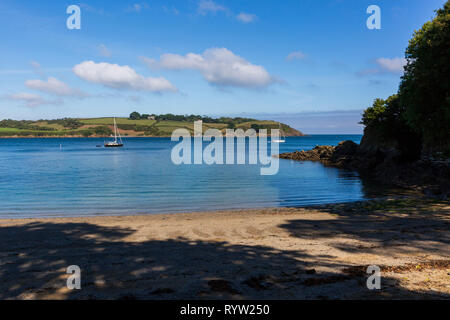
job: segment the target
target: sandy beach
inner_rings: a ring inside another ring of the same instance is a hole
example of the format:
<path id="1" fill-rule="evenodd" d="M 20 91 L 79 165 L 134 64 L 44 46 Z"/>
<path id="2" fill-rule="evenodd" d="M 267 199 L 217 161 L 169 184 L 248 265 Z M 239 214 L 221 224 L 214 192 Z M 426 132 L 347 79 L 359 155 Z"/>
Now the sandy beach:
<path id="1" fill-rule="evenodd" d="M 300 208 L 268 209 L 130 216 L 103 216 L 83 218 L 17 219 L 0 220 L 0 299 L 211 299 L 215 298 L 248 299 L 333 299 L 450 298 L 450 201 L 415 199 L 383 200 Z M 366 267 L 374 264 L 381 267 L 381 290 L 368 290 L 366 286 Z M 81 290 L 69 290 L 66 286 L 68 265 L 79 265 L 82 271 Z"/>

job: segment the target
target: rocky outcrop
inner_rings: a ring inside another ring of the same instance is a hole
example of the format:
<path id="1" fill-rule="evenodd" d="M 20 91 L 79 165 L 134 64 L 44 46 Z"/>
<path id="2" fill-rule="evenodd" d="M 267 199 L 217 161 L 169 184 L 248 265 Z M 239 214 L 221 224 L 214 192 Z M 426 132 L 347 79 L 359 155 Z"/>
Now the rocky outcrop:
<path id="1" fill-rule="evenodd" d="M 446 198 L 450 195 L 450 160 L 439 160 L 425 159 L 407 162 L 403 160 L 402 155 L 396 147 L 371 148 L 366 144 L 359 145 L 351 141 L 344 141 L 335 146 L 317 146 L 311 150 L 280 154 L 278 158 L 302 161 L 317 161 L 323 163 L 324 165 L 355 170 L 366 176 L 383 183 L 409 188 L 411 187 L 422 190 L 426 194 L 432 196 L 438 196 Z"/>
<path id="2" fill-rule="evenodd" d="M 354 157 L 358 150 L 358 145 L 352 141 L 344 141 L 335 146 L 316 146 L 314 149 L 306 151 L 297 151 L 290 153 L 284 153 L 279 155 L 280 158 L 286 159 L 290 159 L 300 161 L 319 161 L 327 165 L 342 167 L 351 167 L 351 164 L 354 159 Z"/>

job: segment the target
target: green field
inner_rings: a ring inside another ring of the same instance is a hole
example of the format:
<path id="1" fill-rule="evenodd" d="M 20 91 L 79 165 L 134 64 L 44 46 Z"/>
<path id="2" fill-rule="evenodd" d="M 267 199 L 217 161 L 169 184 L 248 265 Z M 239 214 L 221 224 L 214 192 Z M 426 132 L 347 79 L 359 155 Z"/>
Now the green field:
<path id="1" fill-rule="evenodd" d="M 113 131 L 113 118 L 106 117 L 104 118 L 78 118 L 51 120 L 27 121 L 4 120 L 0 121 L 0 137 L 106 137 L 111 135 Z M 175 129 L 182 128 L 186 128 L 192 135 L 194 126 L 193 122 L 187 121 L 158 120 L 141 119 L 143 120 L 134 120 L 127 118 L 116 118 L 116 122 L 122 136 L 170 136 Z M 268 120 L 260 121 L 255 120 L 251 121 L 240 120 L 241 122 L 231 123 L 203 122 L 203 131 L 214 128 L 220 130 L 224 133 L 226 128 L 231 128 L 236 129 L 241 128 L 245 130 L 250 128 L 261 129 L 277 129 L 279 126 L 278 122 Z M 299 136 L 300 132 L 282 123 L 282 128 L 286 135 Z"/>
<path id="2" fill-rule="evenodd" d="M 17 132 L 24 131 L 23 129 L 9 128 L 0 128 L 0 134 L 2 133 Z"/>

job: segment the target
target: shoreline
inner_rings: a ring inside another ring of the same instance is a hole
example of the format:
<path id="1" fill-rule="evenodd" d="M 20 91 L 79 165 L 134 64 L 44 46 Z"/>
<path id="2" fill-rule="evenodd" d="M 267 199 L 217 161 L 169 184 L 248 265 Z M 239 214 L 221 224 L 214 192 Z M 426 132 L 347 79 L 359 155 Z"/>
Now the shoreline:
<path id="1" fill-rule="evenodd" d="M 55 138 L 53 139 L 70 138 L 80 138 L 87 139 L 112 138 L 109 136 L 92 136 L 86 137 L 76 135 L 78 136 L 0 136 L 0 139 L 40 139 L 38 138 L 46 139 Z M 169 138 L 172 136 L 124 136 L 121 138 Z"/>
<path id="2" fill-rule="evenodd" d="M 72 136 L 0 136 L 0 139 L 25 139 L 30 138 L 34 139 L 45 138 L 43 139 L 53 138 L 57 139 L 64 138 L 84 138 L 82 139 L 90 138 L 94 139 L 103 138 L 111 138 L 111 136 L 90 136 L 86 137 L 78 135 L 74 135 Z M 143 135 L 145 136 L 122 136 L 122 139 L 127 138 L 171 138 L 171 135 L 163 136 L 165 135 L 157 136 L 149 136 Z M 301 135 L 287 135 L 284 137 L 303 137 L 312 136 L 309 134 L 305 134 Z M 267 138 L 268 137 L 272 136 L 269 134 L 267 134 Z M 224 137 L 229 137 L 225 135 L 224 135 Z M 353 134 L 356 135 L 360 135 L 358 134 Z"/>
<path id="3" fill-rule="evenodd" d="M 117 213 L 103 213 L 99 212 L 93 213 L 88 213 L 81 215 L 76 215 L 60 213 L 56 213 L 53 215 L 33 217 L 21 217 L 17 218 L 11 217 L 4 217 L 5 214 L 0 214 L 0 226 L 3 221 L 10 220 L 34 220 L 57 219 L 86 218 L 90 218 L 103 217 L 107 218 L 120 217 L 137 217 L 159 215 L 157 216 L 166 215 L 170 216 L 175 215 L 204 214 L 212 214 L 226 212 L 250 212 L 264 210 L 264 211 L 297 210 L 308 208 L 320 208 L 335 205 L 346 205 L 350 206 L 355 205 L 360 205 L 369 202 L 376 202 L 402 200 L 415 199 L 430 199 L 425 197 L 418 191 L 411 189 L 396 189 L 396 195 L 388 195 L 377 197 L 352 201 L 333 202 L 327 203 L 307 204 L 299 206 L 281 207 L 258 207 L 236 208 L 226 208 L 202 210 L 193 210 L 149 212 L 135 212 L 127 213 L 123 212 Z M 6 213 L 7 215 L 22 215 L 15 213 Z M 400 190 L 404 194 L 399 194 Z"/>
<path id="4" fill-rule="evenodd" d="M 268 208 L 170 214 L 50 218 L 36 219 L 0 219 L 0 240 L 3 244 L 0 253 L 0 270 L 5 280 L 0 286 L 0 299 L 256 299 L 371 299 L 450 298 L 450 288 L 447 274 L 450 270 L 448 225 L 450 221 L 450 201 L 412 198 L 321 205 L 298 208 Z M 360 270 L 374 263 L 382 268 L 382 290 L 370 291 L 365 285 L 366 274 Z M 82 269 L 82 290 L 69 291 L 65 285 L 67 275 L 64 268 L 76 264 Z"/>
<path id="5" fill-rule="evenodd" d="M 430 197 L 440 197 L 446 200 L 450 195 L 450 160 L 445 158 L 425 157 L 421 157 L 416 159 L 402 160 L 399 151 L 394 149 L 387 150 L 371 146 L 364 142 L 364 137 L 360 144 L 348 140 L 340 142 L 337 146 L 333 146 L 327 145 L 317 146 L 311 150 L 290 152 L 282 153 L 277 156 L 281 159 L 287 159 L 295 161 L 309 161 L 318 162 L 326 166 L 357 171 L 360 175 L 374 180 L 386 185 L 394 185 L 404 189 L 421 190 L 422 193 Z"/>

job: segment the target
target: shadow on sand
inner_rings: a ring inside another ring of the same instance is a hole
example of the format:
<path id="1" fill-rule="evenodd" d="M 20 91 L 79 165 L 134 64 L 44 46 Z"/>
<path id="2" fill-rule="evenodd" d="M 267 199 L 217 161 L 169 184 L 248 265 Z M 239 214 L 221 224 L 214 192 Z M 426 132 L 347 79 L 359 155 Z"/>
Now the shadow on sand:
<path id="1" fill-rule="evenodd" d="M 323 299 L 346 298 L 370 298 L 437 297 L 450 298 L 437 292 L 411 292 L 399 286 L 395 279 L 383 279 L 383 284 L 389 284 L 393 289 L 389 292 L 367 290 L 365 283 L 367 275 L 342 273 L 342 265 L 338 265 L 327 255 L 313 257 L 302 251 L 281 251 L 270 247 L 238 245 L 214 241 L 193 241 L 182 238 L 160 241 L 128 242 L 124 239 L 136 231 L 128 228 L 104 227 L 88 223 L 53 223 L 44 221 L 20 225 L 0 226 L 0 279 L 0 299 L 38 299 L 42 298 L 59 299 L 203 299 L 218 298 L 295 299 L 302 298 Z M 437 243 L 449 245 L 448 222 L 432 218 L 425 221 L 419 217 L 390 218 L 372 221 L 370 216 L 347 214 L 330 211 L 337 214 L 339 219 L 319 221 L 294 220 L 280 227 L 289 231 L 293 237 L 322 237 L 324 233 L 337 232 L 384 245 L 392 245 L 399 242 L 408 243 L 409 249 L 417 245 L 423 249 L 432 250 Z M 70 265 L 79 265 L 82 271 L 82 290 L 68 290 L 66 286 L 66 268 Z M 333 268 L 337 271 L 316 274 L 315 269 L 318 265 Z M 368 222 L 364 229 L 355 229 L 355 225 L 362 226 L 358 218 Z M 430 238 L 434 240 L 425 248 L 422 240 Z M 441 234 L 431 236 L 426 231 L 430 228 Z M 358 248 L 338 248 L 351 251 Z M 318 263 L 304 262 L 312 259 Z"/>

